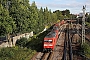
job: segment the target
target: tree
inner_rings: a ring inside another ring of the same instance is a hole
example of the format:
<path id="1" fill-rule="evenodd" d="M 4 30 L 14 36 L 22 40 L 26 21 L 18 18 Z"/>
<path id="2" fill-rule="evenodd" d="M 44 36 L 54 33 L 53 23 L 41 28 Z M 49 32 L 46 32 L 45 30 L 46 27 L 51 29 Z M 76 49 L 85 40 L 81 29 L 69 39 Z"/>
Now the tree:
<path id="1" fill-rule="evenodd" d="M 59 20 L 63 19 L 62 18 L 62 14 L 60 10 L 57 10 L 52 13 L 56 13 L 58 21 Z"/>
<path id="2" fill-rule="evenodd" d="M 49 11 L 47 7 L 45 8 L 44 9 L 44 25 L 49 25 L 51 22 L 51 14 L 52 14 L 50 9 Z"/>
<path id="3" fill-rule="evenodd" d="M 17 40 L 16 45 L 20 46 L 21 47 L 26 47 L 26 45 L 28 42 L 27 38 L 22 38 L 19 40 Z"/>
<path id="4" fill-rule="evenodd" d="M 70 16 L 70 12 L 67 8 L 66 10 L 61 11 L 63 16 L 67 17 L 66 16 L 68 17 L 66 18 L 72 18 Z"/>
<path id="5" fill-rule="evenodd" d="M 70 11 L 67 9 L 65 10 L 66 16 L 70 17 Z"/>
<path id="6" fill-rule="evenodd" d="M 52 24 L 56 22 L 57 22 L 58 18 L 57 20 L 57 14 L 56 13 L 52 13 L 51 17 L 52 15 L 52 21 L 53 19 Z"/>
<path id="7" fill-rule="evenodd" d="M 0 36 L 1 35 L 9 34 L 13 32 L 14 29 L 15 31 L 15 23 L 12 18 L 12 17 L 9 16 L 9 11 L 2 6 L 2 4 L 0 4 L 0 34 L 1 32 Z"/>
<path id="8" fill-rule="evenodd" d="M 35 32 L 33 33 L 38 33 L 39 30 L 38 25 L 39 18 L 38 17 L 38 10 L 36 5 L 34 1 L 31 5 L 31 10 L 30 8 L 31 13 L 31 17 L 30 18 L 31 22 L 30 25 L 31 23 L 30 27 L 31 25 L 31 30 Z M 37 30 L 36 31 L 36 29 L 37 29 Z"/>
<path id="9" fill-rule="evenodd" d="M 41 32 L 43 30 L 45 26 L 44 25 L 44 17 L 43 13 L 44 15 L 43 8 L 41 7 L 38 14 L 39 19 L 38 22 L 39 28 Z"/>
<path id="10" fill-rule="evenodd" d="M 47 25 L 48 21 L 48 8 L 46 8 L 48 7 L 44 8 L 44 25 Z"/>
<path id="11" fill-rule="evenodd" d="M 48 12 L 48 18 L 47 16 L 48 20 L 48 25 L 49 25 L 52 26 L 50 25 L 53 20 L 52 19 L 52 14 L 50 9 Z"/>
<path id="12" fill-rule="evenodd" d="M 10 7 L 9 11 L 10 13 L 10 17 L 11 15 L 14 20 L 17 28 L 15 32 L 16 33 L 24 33 L 28 31 L 28 26 L 29 22 L 28 22 L 30 19 L 29 13 L 30 15 L 30 13 L 28 9 L 29 9 L 29 1 L 27 0 L 13 0 L 9 1 L 11 2 L 10 6 L 8 7 Z"/>

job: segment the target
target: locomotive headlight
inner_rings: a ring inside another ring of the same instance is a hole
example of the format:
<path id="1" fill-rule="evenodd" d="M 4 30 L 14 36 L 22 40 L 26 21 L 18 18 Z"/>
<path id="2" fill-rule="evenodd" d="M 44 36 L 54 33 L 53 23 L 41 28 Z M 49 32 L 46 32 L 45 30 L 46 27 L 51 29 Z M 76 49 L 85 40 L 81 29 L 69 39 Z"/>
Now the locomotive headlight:
<path id="1" fill-rule="evenodd" d="M 44 44 L 44 46 L 54 46 L 51 44 Z"/>
<path id="2" fill-rule="evenodd" d="M 51 44 L 49 44 L 49 46 L 54 46 Z"/>
<path id="3" fill-rule="evenodd" d="M 44 46 L 49 46 L 46 44 L 44 44 Z"/>
<path id="4" fill-rule="evenodd" d="M 52 42 L 52 40 L 49 40 L 49 42 Z"/>

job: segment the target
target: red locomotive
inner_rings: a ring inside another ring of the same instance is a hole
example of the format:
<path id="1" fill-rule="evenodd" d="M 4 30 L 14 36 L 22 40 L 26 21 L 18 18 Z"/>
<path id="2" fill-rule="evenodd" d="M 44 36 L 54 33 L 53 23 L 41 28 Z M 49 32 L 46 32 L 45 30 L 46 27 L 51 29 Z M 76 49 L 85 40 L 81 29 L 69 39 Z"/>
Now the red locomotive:
<path id="1" fill-rule="evenodd" d="M 54 31 L 52 31 L 46 35 L 44 39 L 44 47 L 43 51 L 49 51 L 54 50 L 55 44 L 56 46 L 56 41 L 58 36 L 56 32 Z"/>
<path id="2" fill-rule="evenodd" d="M 59 23 L 54 24 L 52 31 L 47 34 L 44 38 L 43 47 L 43 52 L 53 51 L 56 44 L 56 42 L 58 38 L 59 30 L 59 26 L 65 23 L 63 22 L 65 21 L 62 21 Z"/>

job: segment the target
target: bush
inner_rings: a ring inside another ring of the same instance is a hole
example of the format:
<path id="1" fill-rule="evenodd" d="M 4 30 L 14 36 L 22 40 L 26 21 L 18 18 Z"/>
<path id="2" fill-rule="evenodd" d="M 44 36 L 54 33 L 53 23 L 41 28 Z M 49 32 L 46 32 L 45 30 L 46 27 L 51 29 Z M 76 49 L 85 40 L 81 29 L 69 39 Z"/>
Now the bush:
<path id="1" fill-rule="evenodd" d="M 14 52 L 9 48 L 2 48 L 0 52 L 0 57 L 6 57 L 13 58 L 14 56 Z"/>
<path id="2" fill-rule="evenodd" d="M 42 51 L 42 45 L 43 47 L 42 43 L 43 45 L 43 40 L 46 35 L 48 32 L 49 31 L 46 31 L 36 36 L 34 36 L 30 39 L 32 40 L 30 41 L 26 44 L 27 48 L 29 48 L 33 50 L 40 51 Z"/>
<path id="3" fill-rule="evenodd" d="M 83 49 L 81 49 L 85 56 L 86 54 L 87 58 L 89 56 L 90 58 L 90 46 L 86 43 L 82 45 L 81 48 Z"/>
<path id="4" fill-rule="evenodd" d="M 19 40 L 17 40 L 16 45 L 17 45 L 21 47 L 26 47 L 26 45 L 28 41 L 28 39 L 26 38 L 22 38 Z"/>
<path id="5" fill-rule="evenodd" d="M 90 23 L 88 22 L 84 23 L 86 24 L 89 29 L 90 27 Z"/>
<path id="6" fill-rule="evenodd" d="M 17 47 L 13 47 L 11 48 L 2 48 L 0 52 L 0 60 L 27 60 L 25 59 L 30 60 L 32 56 L 37 52 L 30 49 L 24 48 L 25 49 L 18 47 L 18 50 Z"/>

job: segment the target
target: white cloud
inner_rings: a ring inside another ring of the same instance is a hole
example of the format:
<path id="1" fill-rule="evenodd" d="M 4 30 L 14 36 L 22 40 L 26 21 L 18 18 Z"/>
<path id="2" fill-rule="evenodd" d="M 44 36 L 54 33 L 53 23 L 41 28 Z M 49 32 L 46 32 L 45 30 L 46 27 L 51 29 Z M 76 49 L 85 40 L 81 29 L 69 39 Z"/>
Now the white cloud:
<path id="1" fill-rule="evenodd" d="M 64 4 L 60 3 L 62 4 L 57 3 L 59 4 L 51 3 L 46 4 L 42 3 L 36 2 L 37 6 L 42 7 L 40 6 L 44 7 L 48 6 L 46 7 L 57 8 L 78 8 L 79 6 L 79 8 L 83 6 L 83 5 L 84 4 L 80 3 L 75 2 L 77 3 L 74 2 L 66 4 Z"/>
<path id="2" fill-rule="evenodd" d="M 87 6 L 87 11 L 90 11 L 90 7 L 89 9 L 90 5 L 90 2 L 89 4 L 90 0 L 85 0 L 86 2 L 82 3 L 84 2 L 78 2 L 75 0 L 52 0 L 52 2 L 46 4 L 41 2 L 38 2 L 36 1 L 37 8 L 38 6 L 40 8 L 41 7 L 45 8 L 43 7 L 47 7 L 52 10 L 57 10 L 57 9 L 61 10 L 70 9 L 71 11 L 71 13 L 76 13 L 77 11 L 77 13 L 82 11 L 82 6 L 85 5 Z M 66 1 L 64 3 L 59 1 Z M 69 1 L 71 2 L 68 2 Z M 87 1 L 88 1 L 89 2 L 87 2 Z"/>
<path id="3" fill-rule="evenodd" d="M 90 0 L 87 0 L 85 1 L 90 3 Z"/>

